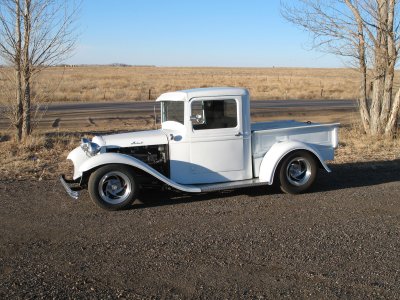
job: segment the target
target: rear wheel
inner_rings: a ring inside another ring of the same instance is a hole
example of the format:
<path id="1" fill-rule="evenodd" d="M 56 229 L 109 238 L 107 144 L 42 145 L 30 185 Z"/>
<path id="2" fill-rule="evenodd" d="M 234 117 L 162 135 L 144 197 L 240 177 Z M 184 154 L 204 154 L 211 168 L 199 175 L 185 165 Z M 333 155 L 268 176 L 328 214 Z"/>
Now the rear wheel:
<path id="1" fill-rule="evenodd" d="M 106 165 L 98 169 L 90 175 L 88 185 L 88 191 L 93 202 L 102 208 L 109 210 L 115 210 L 122 209 L 130 205 L 136 198 L 138 191 L 138 187 L 132 170 L 128 166 L 113 164 L 115 165 Z"/>
<path id="2" fill-rule="evenodd" d="M 280 165 L 279 173 L 279 177 L 280 187 L 283 192 L 291 194 L 298 194 L 303 192 L 310 188 L 315 181 L 317 174 L 317 164 L 315 159 L 313 155 L 306 151 L 298 151 L 291 153 L 285 157 Z"/>

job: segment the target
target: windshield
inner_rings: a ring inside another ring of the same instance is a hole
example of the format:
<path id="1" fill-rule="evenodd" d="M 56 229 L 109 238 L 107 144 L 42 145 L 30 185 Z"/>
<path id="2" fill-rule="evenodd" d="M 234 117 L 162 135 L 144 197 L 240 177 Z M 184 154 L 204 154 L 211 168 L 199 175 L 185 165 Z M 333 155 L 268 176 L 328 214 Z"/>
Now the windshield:
<path id="1" fill-rule="evenodd" d="M 161 104 L 162 118 L 162 122 L 171 121 L 180 122 L 178 123 L 184 124 L 184 102 L 180 101 L 162 101 Z"/>

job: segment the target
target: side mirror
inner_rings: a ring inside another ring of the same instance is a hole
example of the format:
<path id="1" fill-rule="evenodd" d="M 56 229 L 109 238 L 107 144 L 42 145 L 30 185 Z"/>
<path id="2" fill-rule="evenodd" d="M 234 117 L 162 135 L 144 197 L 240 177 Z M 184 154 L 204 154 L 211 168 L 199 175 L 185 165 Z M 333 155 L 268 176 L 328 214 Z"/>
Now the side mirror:
<path id="1" fill-rule="evenodd" d="M 196 124 L 204 124 L 204 120 L 202 115 L 200 114 L 196 114 L 198 115 L 194 115 L 190 116 L 190 119 L 192 122 L 195 121 L 198 123 Z"/>

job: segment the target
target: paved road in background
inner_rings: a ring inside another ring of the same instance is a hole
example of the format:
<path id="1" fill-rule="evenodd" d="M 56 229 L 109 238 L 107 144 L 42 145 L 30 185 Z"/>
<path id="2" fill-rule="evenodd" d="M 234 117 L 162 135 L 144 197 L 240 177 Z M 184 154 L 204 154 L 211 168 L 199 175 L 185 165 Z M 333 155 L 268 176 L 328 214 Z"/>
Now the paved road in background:
<path id="1" fill-rule="evenodd" d="M 79 102 L 69 103 L 56 103 L 41 107 L 40 111 L 46 113 L 40 114 L 39 127 L 44 128 L 74 128 L 81 126 L 88 126 L 96 124 L 99 121 L 106 121 L 136 119 L 153 119 L 155 102 L 151 101 L 143 102 L 131 101 L 133 102 L 99 102 L 83 103 Z M 308 116 L 335 114 L 336 118 L 331 120 L 346 123 L 349 118 L 349 113 L 355 112 L 357 108 L 357 102 L 353 100 L 259 100 L 251 102 L 251 112 L 253 117 L 258 117 L 267 119 L 273 117 L 302 116 Z M 4 113 L 4 107 L 0 107 L 0 129 L 5 129 L 10 128 L 9 122 Z"/>
<path id="2" fill-rule="evenodd" d="M 251 101 L 251 109 L 284 108 L 316 108 L 323 109 L 321 108 L 330 109 L 353 109 L 357 107 L 357 102 L 354 100 L 259 100 L 255 101 Z M 133 109 L 138 110 L 152 112 L 154 108 L 154 102 L 145 101 L 147 102 L 116 102 L 70 103 L 57 103 L 49 105 L 47 109 L 50 112 L 61 112 L 65 110 L 91 111 L 98 110 L 106 110 L 110 109 L 115 110 Z"/>

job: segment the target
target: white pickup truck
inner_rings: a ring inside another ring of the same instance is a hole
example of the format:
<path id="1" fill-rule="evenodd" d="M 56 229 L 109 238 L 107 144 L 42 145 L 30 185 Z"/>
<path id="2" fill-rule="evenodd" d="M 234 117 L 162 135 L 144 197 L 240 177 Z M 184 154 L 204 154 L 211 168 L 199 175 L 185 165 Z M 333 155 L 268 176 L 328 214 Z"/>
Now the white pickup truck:
<path id="1" fill-rule="evenodd" d="M 132 203 L 140 189 L 153 186 L 170 187 L 185 192 L 196 193 L 263 185 L 272 185 L 276 180 L 284 192 L 295 194 L 303 192 L 315 182 L 318 167 L 330 171 L 325 161 L 334 159 L 334 150 L 338 144 L 338 124 L 316 124 L 308 122 L 284 121 L 265 122 L 250 124 L 250 102 L 248 90 L 238 88 L 202 88 L 162 94 L 156 101 L 161 103 L 161 129 L 100 136 L 95 136 L 92 140 L 82 139 L 81 145 L 67 155 L 75 167 L 72 180 L 67 180 L 63 174 L 60 178 L 61 182 L 70 196 L 77 199 L 79 195 L 79 189 L 87 188 L 93 201 L 102 208 L 113 210 L 124 208 Z"/>

